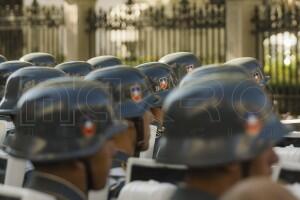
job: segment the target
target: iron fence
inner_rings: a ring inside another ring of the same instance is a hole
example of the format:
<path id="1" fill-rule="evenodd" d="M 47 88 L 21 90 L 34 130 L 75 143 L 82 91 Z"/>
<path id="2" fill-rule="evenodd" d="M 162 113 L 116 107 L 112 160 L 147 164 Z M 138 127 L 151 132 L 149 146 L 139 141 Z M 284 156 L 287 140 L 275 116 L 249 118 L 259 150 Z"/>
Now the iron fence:
<path id="1" fill-rule="evenodd" d="M 37 0 L 34 0 L 32 5 L 25 7 L 17 5 L 0 6 L 0 53 L 11 59 L 17 59 L 26 53 L 39 51 L 48 52 L 54 55 L 59 61 L 64 59 L 64 48 L 63 46 L 65 38 L 64 27 L 64 15 L 63 8 L 53 7 L 44 7 L 40 6 Z"/>
<path id="2" fill-rule="evenodd" d="M 273 95 L 273 99 L 277 106 L 279 112 L 282 113 L 290 112 L 294 114 L 300 114 L 300 107 L 297 105 L 300 99 L 300 61 L 300 6 L 287 4 L 287 2 L 282 2 L 278 4 L 267 3 L 256 7 L 253 21 L 256 27 L 255 31 L 257 51 L 257 58 L 263 61 L 265 73 L 269 74 L 271 77 L 269 88 L 270 91 Z"/>
<path id="3" fill-rule="evenodd" d="M 224 62 L 226 53 L 225 26 L 225 6 L 224 2 L 212 3 L 207 3 L 201 7 L 194 4 L 190 4 L 188 0 L 184 0 L 170 8 L 166 7 L 154 8 L 144 4 L 136 4 L 131 0 L 125 4 L 107 11 L 100 10 L 95 12 L 91 11 L 88 19 L 89 27 L 89 31 L 91 35 L 95 34 L 95 39 L 91 38 L 91 42 L 97 43 L 95 49 L 90 49 L 90 56 L 111 54 L 119 57 L 131 64 L 136 64 L 151 61 L 156 61 L 161 57 L 169 53 L 181 51 L 189 51 L 193 52 L 201 59 L 203 63 L 215 63 Z"/>

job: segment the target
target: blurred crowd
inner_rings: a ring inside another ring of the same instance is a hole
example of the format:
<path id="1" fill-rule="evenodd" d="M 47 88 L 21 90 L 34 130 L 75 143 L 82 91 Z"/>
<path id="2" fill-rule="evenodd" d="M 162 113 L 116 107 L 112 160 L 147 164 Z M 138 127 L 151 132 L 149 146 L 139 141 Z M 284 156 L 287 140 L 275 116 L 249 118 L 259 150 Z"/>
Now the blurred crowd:
<path id="1" fill-rule="evenodd" d="M 7 61 L 4 56 L 0 56 L 0 148 L 0 199 L 82 200 L 83 199 L 118 200 L 215 200 L 292 200 L 300 198 L 300 135 L 298 131 L 300 120 L 287 114 L 279 116 L 274 111 L 273 104 L 266 89 L 270 77 L 265 75 L 261 63 L 254 58 L 237 58 L 222 64 L 202 65 L 200 60 L 191 52 L 178 52 L 167 55 L 156 62 L 144 63 L 137 66 L 125 66 L 120 59 L 114 56 L 100 56 L 84 61 L 70 61 L 57 64 L 55 57 L 47 53 L 38 52 L 25 55 L 18 60 Z"/>

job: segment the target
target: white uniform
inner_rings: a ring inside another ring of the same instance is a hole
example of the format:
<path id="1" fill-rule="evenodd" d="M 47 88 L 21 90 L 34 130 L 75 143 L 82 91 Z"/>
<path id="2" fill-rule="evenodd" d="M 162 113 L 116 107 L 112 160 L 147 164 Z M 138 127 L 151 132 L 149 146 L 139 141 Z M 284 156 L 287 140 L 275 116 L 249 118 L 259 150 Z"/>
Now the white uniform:
<path id="1" fill-rule="evenodd" d="M 140 157 L 143 158 L 147 158 L 151 159 L 153 158 L 155 142 L 156 142 L 157 134 L 158 127 L 154 125 L 150 125 L 150 137 L 149 146 L 148 150 L 140 153 Z"/>
<path id="2" fill-rule="evenodd" d="M 0 166 L 1 174 L 1 178 L 0 182 L 3 184 L 12 186 L 21 187 L 22 187 L 25 175 L 27 171 L 26 170 L 30 168 L 31 170 L 32 168 L 33 167 L 29 165 L 31 164 L 25 160 L 9 156 L 8 154 L 0 150 L 0 161 L 1 165 Z"/>
<path id="3" fill-rule="evenodd" d="M 15 128 L 15 127 L 12 121 L 0 120 L 0 144 L 3 144 L 4 141 L 9 132 L 14 130 Z"/>
<path id="4" fill-rule="evenodd" d="M 55 200 L 55 198 L 54 197 L 47 194 L 31 190 L 22 188 L 7 186 L 1 185 L 0 188 L 0 199 L 22 200 Z"/>

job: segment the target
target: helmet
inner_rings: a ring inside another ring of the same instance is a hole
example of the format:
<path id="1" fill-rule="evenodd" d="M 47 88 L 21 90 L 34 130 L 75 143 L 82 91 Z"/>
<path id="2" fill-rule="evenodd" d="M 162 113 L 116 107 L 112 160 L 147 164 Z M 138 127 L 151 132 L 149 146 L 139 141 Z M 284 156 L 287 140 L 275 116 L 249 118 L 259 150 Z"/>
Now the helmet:
<path id="1" fill-rule="evenodd" d="M 157 160 L 164 163 L 185 165 L 191 168 L 205 168 L 213 166 L 225 165 L 232 162 L 238 161 L 251 160 L 265 150 L 279 141 L 287 133 L 286 129 L 272 111 L 272 105 L 262 88 L 251 79 L 245 81 L 244 76 L 237 75 L 229 76 L 220 73 L 220 76 L 202 79 L 192 86 L 178 88 L 167 97 L 163 108 L 165 115 L 164 123 L 165 129 L 165 133 L 160 143 L 161 147 Z"/>
<path id="2" fill-rule="evenodd" d="M 132 67 L 126 66 L 121 65 L 121 66 L 110 67 L 96 70 L 87 75 L 85 79 L 90 80 L 99 81 L 105 84 L 111 90 L 111 94 L 116 103 L 115 106 L 116 113 L 122 118 L 129 119 L 134 122 L 137 134 L 135 151 L 138 152 L 145 149 L 145 139 L 144 135 L 145 131 L 144 122 L 143 118 L 145 113 L 151 108 L 158 104 L 159 99 L 153 92 L 150 84 L 146 76 L 137 69 Z"/>
<path id="3" fill-rule="evenodd" d="M 67 74 L 71 76 L 85 76 L 90 72 L 92 71 L 92 67 L 89 63 L 82 61 L 69 61 L 71 62 L 66 62 L 58 65 L 54 68 L 59 69 L 63 71 Z"/>
<path id="4" fill-rule="evenodd" d="M 180 52 L 176 53 L 173 53 L 165 56 L 158 61 L 169 65 L 170 65 L 176 74 L 178 79 L 181 80 L 184 76 L 192 71 L 196 68 L 200 67 L 201 66 L 201 62 L 200 61 L 194 54 L 187 52 Z"/>
<path id="5" fill-rule="evenodd" d="M 157 62 L 150 62 L 152 63 L 147 63 L 140 65 L 136 67 L 138 69 L 147 76 L 150 81 L 152 88 L 155 92 L 161 99 L 160 103 L 158 106 L 160 107 L 163 101 L 170 92 L 171 90 L 177 86 L 177 79 L 175 74 L 171 68 L 166 64 Z"/>
<path id="6" fill-rule="evenodd" d="M 126 124 L 116 120 L 111 108 L 112 103 L 109 96 L 99 83 L 90 82 L 72 78 L 58 78 L 58 79 L 47 81 L 30 90 L 23 95 L 18 102 L 16 119 L 16 130 L 15 135 L 10 138 L 5 149 L 7 153 L 13 156 L 30 160 L 36 162 L 54 162 L 85 157 L 93 154 L 101 148 L 105 140 L 122 131 L 127 128 Z"/>
<path id="7" fill-rule="evenodd" d="M 263 86 L 266 85 L 270 78 L 269 76 L 265 76 L 264 72 L 263 71 L 263 67 L 261 63 L 256 59 L 251 57 L 245 57 L 241 58 L 238 58 L 228 61 L 227 64 L 237 65 L 242 67 L 245 69 L 246 69 L 250 76 L 252 78 L 258 83 Z"/>
<path id="8" fill-rule="evenodd" d="M 205 78 L 209 76 L 218 76 L 222 73 L 225 77 L 226 75 L 229 77 L 233 74 L 240 74 L 240 76 L 244 76 L 245 81 L 246 80 L 249 79 L 248 72 L 244 69 L 238 66 L 234 65 L 221 65 L 216 64 L 212 65 L 202 66 L 202 67 L 195 70 L 183 78 L 180 83 L 180 87 L 181 87 L 192 84 L 195 82 L 197 82 L 197 80 Z"/>
<path id="9" fill-rule="evenodd" d="M 21 61 L 24 61 L 29 62 L 36 66 L 43 66 L 54 67 L 56 63 L 56 61 L 53 55 L 46 53 L 37 52 L 35 53 L 30 53 L 20 58 Z"/>
<path id="10" fill-rule="evenodd" d="M 0 114 L 7 115 L 14 115 L 16 111 L 16 107 L 18 99 L 19 99 L 24 92 L 33 87 L 39 83 L 49 79 L 54 78 L 66 76 L 66 74 L 60 70 L 54 69 L 55 68 L 43 67 L 27 67 L 18 70 L 9 76 L 9 77 L 6 83 L 5 89 L 4 96 L 1 102 L 0 103 Z"/>
<path id="11" fill-rule="evenodd" d="M 134 68 L 127 66 L 120 66 L 110 67 L 96 70 L 87 75 L 85 78 L 87 80 L 99 81 L 106 84 L 112 91 L 112 95 L 116 102 L 116 109 L 122 118 L 132 118 L 139 117 L 143 116 L 146 111 L 151 107 L 158 103 L 159 99 L 153 92 L 147 77 L 138 70 Z"/>
<path id="12" fill-rule="evenodd" d="M 118 58 L 113 56 L 97 56 L 99 57 L 95 57 L 88 60 L 87 62 L 91 64 L 93 68 L 93 69 L 102 68 L 110 67 L 120 65 L 122 65 L 122 61 Z"/>
<path id="13" fill-rule="evenodd" d="M 0 55 L 0 63 L 7 61 L 7 58 L 2 55 Z"/>
<path id="14" fill-rule="evenodd" d="M 19 61 L 7 61 L 0 64 L 0 98 L 2 98 L 4 93 L 5 85 L 8 78 L 11 74 L 21 68 L 32 66 L 32 64 L 27 62 Z"/>

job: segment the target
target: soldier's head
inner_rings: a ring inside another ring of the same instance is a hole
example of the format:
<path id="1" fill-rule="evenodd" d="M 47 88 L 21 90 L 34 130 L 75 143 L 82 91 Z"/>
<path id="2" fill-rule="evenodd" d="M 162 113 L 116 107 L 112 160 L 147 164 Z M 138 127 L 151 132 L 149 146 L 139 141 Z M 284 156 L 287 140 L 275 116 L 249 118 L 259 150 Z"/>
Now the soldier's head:
<path id="1" fill-rule="evenodd" d="M 60 70 L 48 67 L 34 67 L 30 66 L 30 67 L 21 68 L 10 75 L 6 82 L 4 93 L 4 95 L 0 103 L 0 115 L 6 115 L 13 116 L 15 115 L 17 103 L 19 99 L 26 91 L 40 83 L 47 80 L 54 78 L 66 76 L 66 74 Z"/>
<path id="2" fill-rule="evenodd" d="M 66 62 L 58 65 L 54 68 L 59 69 L 63 71 L 70 76 L 77 77 L 83 77 L 85 76 L 93 70 L 92 66 L 88 63 L 83 61 L 69 61 L 71 62 Z"/>
<path id="3" fill-rule="evenodd" d="M 238 58 L 228 61 L 227 64 L 235 65 L 239 66 L 243 68 L 248 72 L 249 76 L 255 80 L 259 85 L 264 86 L 267 84 L 270 78 L 270 77 L 265 75 L 263 70 L 263 66 L 262 65 L 257 59 L 249 57 L 241 57 L 243 58 Z"/>
<path id="4" fill-rule="evenodd" d="M 147 149 L 149 144 L 149 125 L 151 121 L 151 115 L 149 111 L 151 107 L 153 107 L 158 103 L 159 99 L 153 92 L 149 82 L 145 75 L 138 70 L 134 68 L 126 66 L 116 66 L 114 67 L 106 68 L 97 70 L 92 72 L 86 76 L 86 80 L 94 80 L 106 84 L 107 87 L 110 88 L 113 99 L 115 99 L 116 104 L 115 108 L 117 113 L 119 113 L 120 118 L 126 119 L 130 125 L 127 131 L 132 133 L 131 136 L 133 140 L 133 145 L 135 145 L 135 151 L 136 153 Z"/>
<path id="5" fill-rule="evenodd" d="M 101 85 L 102 84 L 71 78 L 59 78 L 44 82 L 26 92 L 20 99 L 18 103 L 16 118 L 16 133 L 7 141 L 5 150 L 12 156 L 25 159 L 32 161 L 37 171 L 46 172 L 60 177 L 72 183 L 83 186 L 79 189 L 86 190 L 98 190 L 104 187 L 109 171 L 114 150 L 110 139 L 127 128 L 126 123 L 117 120 L 112 108 L 113 103 L 109 95 Z"/>
<path id="6" fill-rule="evenodd" d="M 190 73 L 191 72 L 195 69 L 201 66 L 201 62 L 194 54 L 187 52 L 179 52 L 175 53 L 169 54 L 160 59 L 159 62 L 161 62 L 169 65 L 174 71 L 177 76 L 178 80 L 181 80 L 185 75 Z"/>
<path id="7" fill-rule="evenodd" d="M 27 54 L 20 58 L 21 61 L 23 61 L 31 63 L 36 66 L 54 67 L 56 65 L 56 61 L 53 55 L 49 54 L 50 53 L 34 52 L 36 53 L 31 53 Z"/>
<path id="8" fill-rule="evenodd" d="M 146 63 L 135 67 L 139 70 L 145 75 L 146 75 L 150 82 L 152 88 L 155 94 L 160 97 L 160 101 L 158 103 L 155 107 L 151 108 L 152 113 L 156 119 L 160 122 L 162 122 L 162 112 L 161 110 L 162 104 L 165 99 L 170 92 L 177 86 L 178 82 L 175 74 L 173 70 L 167 64 L 156 62 L 152 62 L 150 63 Z"/>
<path id="9" fill-rule="evenodd" d="M 0 98 L 2 98 L 4 94 L 5 86 L 6 82 L 8 78 L 11 74 L 19 69 L 26 67 L 32 66 L 32 64 L 27 62 L 21 61 L 7 61 L 0 64 Z"/>
<path id="10" fill-rule="evenodd" d="M 220 73 L 219 75 L 216 73 L 193 82 L 177 89 L 168 96 L 163 107 L 165 115 L 164 123 L 165 129 L 165 134 L 161 141 L 161 147 L 157 159 L 160 162 L 171 164 L 179 164 L 188 166 L 187 183 L 192 185 L 199 181 L 203 181 L 203 185 L 213 183 L 219 186 L 215 188 L 215 195 L 219 195 L 238 181 L 244 178 L 254 176 L 269 176 L 271 172 L 271 167 L 278 159 L 272 148 L 287 132 L 287 131 L 272 111 L 272 106 L 267 96 L 261 87 L 251 79 L 247 78 L 248 74 L 234 73 L 229 74 Z"/>
<path id="11" fill-rule="evenodd" d="M 92 65 L 92 68 L 95 69 L 110 67 L 116 66 L 118 65 L 122 65 L 122 61 L 118 58 L 114 56 L 109 56 L 109 55 L 107 56 L 100 56 L 89 59 L 87 62 Z"/>

